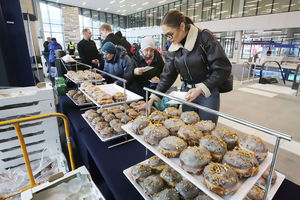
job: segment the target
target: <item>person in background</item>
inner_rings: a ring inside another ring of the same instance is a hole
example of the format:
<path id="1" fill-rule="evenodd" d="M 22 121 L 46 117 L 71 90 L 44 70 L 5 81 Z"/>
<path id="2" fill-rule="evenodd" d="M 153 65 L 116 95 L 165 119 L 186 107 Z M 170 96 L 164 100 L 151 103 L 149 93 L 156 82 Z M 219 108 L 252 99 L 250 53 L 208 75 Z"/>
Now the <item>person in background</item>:
<path id="1" fill-rule="evenodd" d="M 185 16 L 178 10 L 169 10 L 162 19 L 161 27 L 164 35 L 172 44 L 169 48 L 166 58 L 165 65 L 158 84 L 156 90 L 165 93 L 172 85 L 180 74 L 183 83 L 180 91 L 187 92 L 184 100 L 195 103 L 218 111 L 220 106 L 220 97 L 219 92 L 227 92 L 232 90 L 232 85 L 231 72 L 232 66 L 220 44 L 210 31 L 206 30 L 202 31 L 197 28 L 189 17 Z M 218 116 L 207 112 L 183 105 L 183 111 L 188 111 L 193 110 L 199 114 L 201 120 L 211 120 L 216 124 L 218 120 Z M 148 105 L 144 104 L 140 108 L 147 106 L 150 111 L 154 101 L 160 103 L 161 99 L 156 94 L 151 94 Z"/>
<path id="2" fill-rule="evenodd" d="M 48 46 L 51 41 L 51 37 L 47 37 L 47 42 L 46 40 L 43 44 L 44 50 L 42 51 L 42 55 L 43 55 L 46 61 L 45 66 L 46 64 L 47 69 L 47 73 L 49 73 L 50 69 L 49 56 L 49 52 L 50 54 L 49 48 Z"/>
<path id="3" fill-rule="evenodd" d="M 95 43 L 93 40 L 91 40 L 92 35 L 90 30 L 88 29 L 84 29 L 82 30 L 83 38 L 78 44 L 77 47 L 79 54 L 80 58 L 82 58 L 82 62 L 88 65 L 102 69 L 103 69 L 103 64 L 101 64 L 101 55 L 100 55 Z"/>
<path id="4" fill-rule="evenodd" d="M 112 31 L 111 25 L 107 24 L 102 24 L 100 28 L 100 34 L 103 40 L 102 42 L 102 46 L 107 42 L 111 42 L 115 45 L 120 45 L 120 41 L 115 35 Z"/>
<path id="5" fill-rule="evenodd" d="M 272 52 L 271 48 L 269 47 L 266 54 L 267 56 L 271 56 Z"/>
<path id="6" fill-rule="evenodd" d="M 75 49 L 75 48 L 74 44 L 70 41 L 68 45 L 67 49 L 69 53 L 69 55 L 74 55 Z"/>
<path id="7" fill-rule="evenodd" d="M 55 66 L 55 61 L 56 57 L 55 55 L 55 51 L 59 49 L 62 49 L 62 47 L 56 40 L 56 38 L 52 38 L 51 41 L 48 46 L 50 54 L 49 52 L 49 58 L 50 66 Z"/>
<path id="8" fill-rule="evenodd" d="M 127 53 L 128 56 L 132 57 L 133 54 L 131 52 L 131 44 L 127 41 L 125 37 L 123 37 L 121 31 L 119 31 L 115 33 L 115 35 L 119 40 L 120 43 L 118 44 L 124 47 L 126 49 Z"/>
<path id="9" fill-rule="evenodd" d="M 103 52 L 103 56 L 105 61 L 104 66 L 104 71 L 119 77 L 122 78 L 124 77 L 124 74 L 127 69 L 131 64 L 131 60 L 129 56 L 127 55 L 126 50 L 124 47 L 120 46 L 116 46 L 111 42 L 107 42 L 102 46 L 101 51 Z M 113 78 L 107 75 L 104 75 L 105 80 L 106 78 L 107 83 L 116 83 L 121 86 L 123 86 L 123 82 Z"/>
<path id="10" fill-rule="evenodd" d="M 151 37 L 144 37 L 141 41 L 141 49 L 134 54 L 132 58 L 132 64 L 126 71 L 124 77 L 128 82 L 128 89 L 137 94 L 145 98 L 146 93 L 143 89 L 143 87 L 150 87 L 150 81 L 154 76 L 159 77 L 162 71 L 164 66 L 164 62 L 159 52 L 155 48 L 155 40 Z M 150 66 L 154 68 L 146 71 L 146 66 Z"/>

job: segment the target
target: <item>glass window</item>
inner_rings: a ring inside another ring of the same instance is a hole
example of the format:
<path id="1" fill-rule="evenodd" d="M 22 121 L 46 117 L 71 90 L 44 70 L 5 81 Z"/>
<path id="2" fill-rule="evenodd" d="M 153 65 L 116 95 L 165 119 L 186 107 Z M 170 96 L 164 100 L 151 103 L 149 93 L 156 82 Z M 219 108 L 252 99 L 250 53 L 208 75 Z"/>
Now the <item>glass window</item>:
<path id="1" fill-rule="evenodd" d="M 63 32 L 62 25 L 54 24 L 52 24 L 51 27 L 52 32 Z"/>
<path id="2" fill-rule="evenodd" d="M 189 0 L 188 3 L 187 16 L 189 17 L 194 21 L 195 21 L 194 16 L 195 7 L 195 3 L 194 0 Z"/>
<path id="3" fill-rule="evenodd" d="M 210 20 L 211 12 L 211 5 L 212 1 L 210 0 L 204 0 L 203 10 L 203 14 L 202 21 L 208 21 Z"/>
<path id="4" fill-rule="evenodd" d="M 212 16 L 212 20 L 218 20 L 220 19 L 221 5 L 221 0 L 213 0 L 212 8 L 211 10 L 212 14 L 211 18 Z"/>
<path id="5" fill-rule="evenodd" d="M 119 20 L 118 15 L 113 15 L 113 25 L 119 27 Z"/>
<path id="6" fill-rule="evenodd" d="M 182 2 L 180 10 L 184 15 L 185 15 L 189 14 L 187 12 L 187 0 L 183 0 L 180 2 Z"/>
<path id="7" fill-rule="evenodd" d="M 178 2 L 175 2 L 174 9 L 180 10 L 180 5 L 181 7 L 180 1 L 176 1 Z"/>
<path id="8" fill-rule="evenodd" d="M 48 3 L 48 10 L 50 19 L 50 23 L 57 24 L 62 24 L 62 21 L 61 10 L 59 6 L 51 3 Z"/>
<path id="9" fill-rule="evenodd" d="M 101 24 L 106 23 L 106 14 L 104 12 L 100 12 L 100 20 Z"/>
<path id="10" fill-rule="evenodd" d="M 50 26 L 50 24 L 48 24 L 44 23 L 43 26 L 44 33 L 45 32 L 50 32 L 51 31 Z"/>
<path id="11" fill-rule="evenodd" d="M 154 26 L 153 21 L 154 17 L 154 13 L 152 12 L 155 10 L 151 9 L 150 10 L 149 14 L 148 17 L 149 15 L 150 26 Z"/>
<path id="12" fill-rule="evenodd" d="M 252 16 L 256 15 L 257 5 L 257 0 L 245 0 L 244 11 L 244 16 Z"/>
<path id="13" fill-rule="evenodd" d="M 243 14 L 243 1 L 237 0 L 233 0 L 233 4 L 232 17 L 241 17 Z"/>
<path id="14" fill-rule="evenodd" d="M 169 5 L 170 5 L 172 4 L 167 5 L 169 4 L 165 5 L 164 4 L 164 8 L 162 16 L 163 16 L 167 13 L 169 9 Z M 174 5 L 173 3 L 172 5 Z"/>
<path id="15" fill-rule="evenodd" d="M 196 0 L 195 7 L 195 11 L 194 22 L 200 22 L 202 17 L 202 0 Z"/>
<path id="16" fill-rule="evenodd" d="M 153 11 L 154 22 L 154 26 L 158 25 L 157 23 L 157 19 L 158 15 L 157 17 L 158 9 L 159 8 L 154 8 Z"/>
<path id="17" fill-rule="evenodd" d="M 100 12 L 94 11 L 92 11 L 92 27 L 95 28 L 99 28 L 100 27 L 100 23 L 99 16 L 98 17 L 99 13 Z"/>
<path id="18" fill-rule="evenodd" d="M 143 11 L 141 13 L 142 18 L 141 16 L 141 26 L 144 27 L 146 26 L 146 13 L 147 12 Z"/>
<path id="19" fill-rule="evenodd" d="M 47 5 L 45 2 L 41 2 L 40 5 L 41 12 L 42 16 L 42 19 L 43 23 L 50 23 L 48 12 Z"/>
<path id="20" fill-rule="evenodd" d="M 300 0 L 292 0 L 290 7 L 290 11 L 296 11 L 300 10 Z"/>
<path id="21" fill-rule="evenodd" d="M 222 4 L 221 19 L 226 19 L 230 18 L 231 14 L 232 0 L 223 0 Z"/>
<path id="22" fill-rule="evenodd" d="M 108 13 L 106 13 L 107 19 L 107 23 L 111 25 L 112 25 L 112 14 Z"/>
<path id="23" fill-rule="evenodd" d="M 169 10 L 174 9 L 174 3 L 170 3 L 169 5 L 169 9 L 166 11 L 164 11 L 165 13 Z"/>
<path id="24" fill-rule="evenodd" d="M 276 13 L 287 12 L 289 7 L 289 1 L 285 0 L 274 0 L 273 9 L 272 13 Z"/>
<path id="25" fill-rule="evenodd" d="M 259 2 L 258 11 L 258 15 L 269 14 L 271 13 L 272 5 L 273 0 L 263 0 L 265 1 L 261 1 Z"/>
<path id="26" fill-rule="evenodd" d="M 163 6 L 160 6 L 158 9 L 157 17 L 158 15 L 157 20 L 157 24 L 158 26 L 162 23 L 161 22 L 163 15 Z"/>

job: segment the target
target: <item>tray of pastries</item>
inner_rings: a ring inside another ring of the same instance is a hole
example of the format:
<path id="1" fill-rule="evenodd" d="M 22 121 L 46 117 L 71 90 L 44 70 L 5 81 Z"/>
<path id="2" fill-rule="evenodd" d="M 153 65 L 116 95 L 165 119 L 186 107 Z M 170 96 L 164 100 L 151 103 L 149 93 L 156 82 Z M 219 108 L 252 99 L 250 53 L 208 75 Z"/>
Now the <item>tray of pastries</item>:
<path id="1" fill-rule="evenodd" d="M 251 135 L 240 137 L 234 132 L 229 129 L 218 129 L 212 121 L 206 120 L 200 120 L 198 114 L 193 111 L 181 112 L 175 108 L 168 108 L 164 112 L 158 111 L 153 112 L 148 118 L 136 119 L 122 127 L 129 134 L 169 165 L 199 188 L 213 199 L 222 199 L 239 200 L 243 199 L 270 164 L 272 159 L 272 155 L 268 150 L 261 138 Z"/>
<path id="2" fill-rule="evenodd" d="M 79 70 L 77 71 L 69 70 L 65 75 L 68 79 L 77 84 L 83 83 L 84 81 L 95 82 L 101 82 L 105 80 L 99 73 L 91 71 L 92 70 Z"/>
<path id="3" fill-rule="evenodd" d="M 84 94 L 96 105 L 102 108 L 117 105 L 119 105 L 124 102 L 129 103 L 137 101 L 143 99 L 143 97 L 136 94 L 128 90 L 126 90 L 126 95 L 124 92 L 124 88 L 121 87 L 115 84 L 99 85 L 96 86 L 89 82 L 83 82 L 80 87 L 79 90 Z"/>
<path id="4" fill-rule="evenodd" d="M 91 105 L 93 104 L 91 100 L 84 95 L 81 91 L 73 90 L 69 90 L 66 94 L 72 101 L 75 105 L 80 106 L 84 106 Z"/>
<path id="5" fill-rule="evenodd" d="M 101 141 L 106 142 L 122 136 L 126 134 L 126 133 L 122 128 L 123 125 L 135 119 L 145 112 L 142 110 L 139 111 L 134 109 L 132 106 L 126 104 L 126 116 L 125 113 L 125 106 L 123 105 L 113 106 L 109 108 L 90 109 L 84 112 L 82 116 L 89 125 L 97 135 Z M 144 103 L 144 101 L 134 102 L 138 104 Z"/>

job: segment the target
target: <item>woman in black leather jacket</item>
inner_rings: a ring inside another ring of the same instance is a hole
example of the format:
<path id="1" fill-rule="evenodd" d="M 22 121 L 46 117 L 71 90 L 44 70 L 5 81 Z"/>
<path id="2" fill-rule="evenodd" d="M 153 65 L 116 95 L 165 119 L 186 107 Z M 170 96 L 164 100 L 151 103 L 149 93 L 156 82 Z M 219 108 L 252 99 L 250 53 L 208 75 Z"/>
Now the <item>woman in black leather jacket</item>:
<path id="1" fill-rule="evenodd" d="M 220 106 L 220 101 L 219 90 L 223 88 L 227 84 L 230 89 L 226 91 L 232 90 L 232 81 L 228 83 L 232 66 L 219 42 L 216 39 L 210 31 L 205 30 L 201 31 L 193 24 L 192 20 L 176 10 L 169 10 L 162 20 L 162 32 L 172 44 L 169 48 L 169 52 L 166 58 L 164 69 L 160 77 L 160 82 L 157 86 L 156 90 L 165 93 L 172 85 L 180 73 L 183 84 L 181 90 L 187 92 L 185 97 L 187 101 L 191 101 L 198 104 L 218 111 Z M 218 116 L 196 109 L 183 105 L 183 111 L 192 110 L 198 112 L 201 120 L 211 120 L 217 124 Z M 160 102 L 161 99 L 152 93 L 147 107 L 151 108 L 154 101 Z"/>

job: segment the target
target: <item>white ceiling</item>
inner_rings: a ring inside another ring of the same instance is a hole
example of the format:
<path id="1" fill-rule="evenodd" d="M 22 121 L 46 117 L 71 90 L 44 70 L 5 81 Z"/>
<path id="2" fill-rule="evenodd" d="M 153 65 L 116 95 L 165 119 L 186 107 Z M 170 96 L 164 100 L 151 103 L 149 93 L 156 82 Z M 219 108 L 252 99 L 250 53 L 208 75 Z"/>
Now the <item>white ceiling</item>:
<path id="1" fill-rule="evenodd" d="M 174 2 L 177 0 L 47 0 L 49 1 L 56 2 L 68 5 L 96 10 L 112 13 L 122 15 L 126 15 L 134 13 L 151 8 L 166 4 L 167 3 Z"/>

